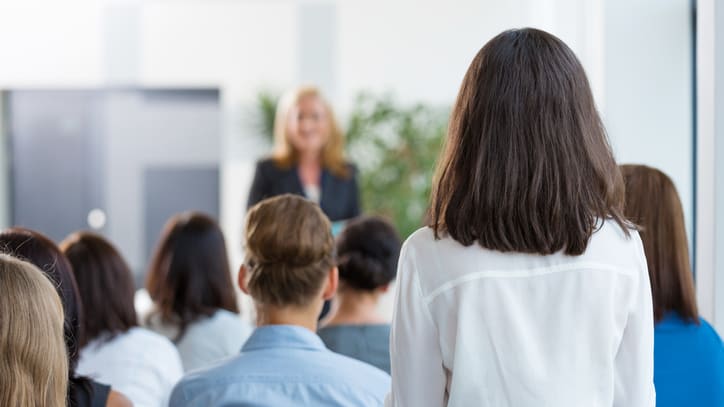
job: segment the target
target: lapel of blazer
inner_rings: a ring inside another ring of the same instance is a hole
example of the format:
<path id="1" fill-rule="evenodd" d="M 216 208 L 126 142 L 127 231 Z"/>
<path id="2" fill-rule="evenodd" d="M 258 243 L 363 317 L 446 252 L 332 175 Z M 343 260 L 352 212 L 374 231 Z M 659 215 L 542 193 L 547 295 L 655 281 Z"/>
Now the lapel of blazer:
<path id="1" fill-rule="evenodd" d="M 323 168 L 322 170 L 320 186 L 321 192 L 320 202 L 320 206 L 325 213 L 327 212 L 329 202 L 331 198 L 330 194 L 334 193 L 333 192 L 334 186 L 334 177 L 327 170 Z"/>
<path id="2" fill-rule="evenodd" d="M 304 189 L 300 178 L 296 166 L 292 166 L 285 175 L 285 183 L 288 188 L 287 192 L 292 193 L 298 195 L 305 196 Z"/>

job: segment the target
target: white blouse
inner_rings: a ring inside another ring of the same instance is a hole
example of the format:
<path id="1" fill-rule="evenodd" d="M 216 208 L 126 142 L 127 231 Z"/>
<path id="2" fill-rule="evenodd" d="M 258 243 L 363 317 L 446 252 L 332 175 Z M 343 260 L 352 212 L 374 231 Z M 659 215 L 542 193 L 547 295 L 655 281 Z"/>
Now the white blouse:
<path id="1" fill-rule="evenodd" d="M 640 237 L 633 230 L 629 239 L 615 223 L 607 221 L 591 238 L 586 252 L 579 256 L 568 256 L 561 253 L 547 256 L 496 252 L 475 245 L 465 247 L 448 237 L 436 241 L 430 228 L 420 229 L 405 242 L 401 253 L 391 337 L 392 390 L 385 405 L 413 407 L 438 406 L 491 406 L 542 407 L 620 406 L 645 407 L 656 405 L 653 378 L 653 317 L 651 293 L 646 261 Z"/>
<path id="2" fill-rule="evenodd" d="M 135 327 L 109 341 L 96 340 L 85 346 L 81 351 L 77 369 L 78 374 L 90 377 L 102 383 L 111 385 L 112 388 L 128 397 L 135 407 L 166 407 L 173 387 L 183 374 L 180 357 L 174 345 L 166 338 L 143 328 Z"/>
<path id="3" fill-rule="evenodd" d="M 225 310 L 219 309 L 210 317 L 197 320 L 188 326 L 184 335 L 176 344 L 185 372 L 207 367 L 215 362 L 228 357 L 236 355 L 240 352 L 242 346 L 251 334 L 253 327 L 241 319 L 239 315 Z M 157 314 L 151 314 L 147 321 L 147 327 L 174 341 L 178 334 L 178 326 L 164 323 L 159 319 Z"/>
<path id="4" fill-rule="evenodd" d="M 313 184 L 304 184 L 304 192 L 307 199 L 317 204 L 321 203 L 321 189 L 319 185 Z"/>

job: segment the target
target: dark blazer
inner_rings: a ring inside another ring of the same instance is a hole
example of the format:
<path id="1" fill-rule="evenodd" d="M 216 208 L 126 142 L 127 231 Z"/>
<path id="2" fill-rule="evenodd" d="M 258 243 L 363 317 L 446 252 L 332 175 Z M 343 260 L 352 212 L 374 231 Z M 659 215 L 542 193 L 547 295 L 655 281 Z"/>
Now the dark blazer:
<path id="1" fill-rule="evenodd" d="M 326 169 L 322 169 L 321 182 L 321 190 L 320 207 L 332 222 L 354 218 L 360 214 L 359 195 L 356 166 L 348 164 L 350 171 L 349 178 L 339 178 Z M 305 196 L 304 189 L 295 166 L 287 169 L 277 167 L 272 159 L 264 159 L 257 163 L 247 205 L 247 210 L 252 206 L 262 200 L 271 197 L 287 193 Z"/>

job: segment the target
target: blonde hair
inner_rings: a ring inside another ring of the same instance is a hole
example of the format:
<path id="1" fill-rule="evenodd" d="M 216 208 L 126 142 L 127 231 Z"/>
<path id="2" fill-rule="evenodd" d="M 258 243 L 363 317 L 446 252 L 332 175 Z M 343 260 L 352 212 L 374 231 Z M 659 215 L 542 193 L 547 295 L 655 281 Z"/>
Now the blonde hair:
<path id="1" fill-rule="evenodd" d="M 288 92 L 280 99 L 276 111 L 274 126 L 274 146 L 272 157 L 275 163 L 280 167 L 287 168 L 296 163 L 297 153 L 290 141 L 287 133 L 289 117 L 292 110 L 303 98 L 310 97 L 317 98 L 325 108 L 330 125 L 330 134 L 322 152 L 322 165 L 331 171 L 334 175 L 347 178 L 350 172 L 344 156 L 344 135 L 336 119 L 331 106 L 316 87 L 310 86 L 302 86 Z"/>
<path id="2" fill-rule="evenodd" d="M 0 405 L 11 407 L 29 406 L 38 407 L 65 407 L 68 385 L 68 361 L 63 334 L 64 315 L 61 301 L 54 287 L 45 275 L 34 265 L 0 253 L 0 326 L 0 401 Z"/>
<path id="3" fill-rule="evenodd" d="M 310 304 L 316 295 L 320 293 L 325 278 L 335 265 L 334 256 L 334 242 L 331 232 L 331 224 L 318 206 L 301 197 L 289 194 L 284 194 L 261 202 L 250 209 L 247 216 L 246 229 L 246 247 L 247 287 L 254 301 L 263 305 L 304 307 Z"/>

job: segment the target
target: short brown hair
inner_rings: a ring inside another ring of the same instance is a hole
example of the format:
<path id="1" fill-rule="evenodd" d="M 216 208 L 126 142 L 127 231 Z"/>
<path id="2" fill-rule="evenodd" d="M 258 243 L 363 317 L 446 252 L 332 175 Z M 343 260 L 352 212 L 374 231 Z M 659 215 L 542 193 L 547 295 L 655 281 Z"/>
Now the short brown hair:
<path id="1" fill-rule="evenodd" d="M 693 278 L 690 263 L 688 246 L 683 211 L 677 191 L 671 179 L 659 170 L 641 165 L 621 165 L 626 188 L 625 216 L 640 226 L 640 234 L 646 255 L 651 286 L 655 321 L 661 321 L 667 312 L 674 311 L 687 321 L 699 322 Z"/>
<path id="2" fill-rule="evenodd" d="M 563 250 L 570 255 L 579 255 L 585 251 L 590 237 L 604 219 L 613 219 L 628 235 L 628 228 L 623 216 L 623 183 L 614 159 L 583 68 L 573 52 L 559 38 L 540 30 L 526 28 L 503 32 L 488 42 L 474 58 L 463 80 L 450 120 L 445 150 L 440 158 L 435 178 L 431 208 L 431 226 L 438 238 L 445 233 L 467 247 L 476 242 L 483 247 L 497 251 L 548 254 Z"/>
<path id="3" fill-rule="evenodd" d="M 251 208 L 248 212 L 246 226 L 246 247 L 247 287 L 253 299 L 259 304 L 278 306 L 307 306 L 320 291 L 324 280 L 335 264 L 334 255 L 334 242 L 331 232 L 331 224 L 317 205 L 299 196 L 285 194 L 262 201 Z"/>
<path id="4" fill-rule="evenodd" d="M 84 314 L 83 326 L 85 334 L 81 347 L 96 339 L 108 341 L 138 325 L 134 302 L 135 287 L 131 270 L 116 248 L 104 238 L 91 232 L 78 232 L 68 236 L 59 246 L 70 262 L 78 287 L 83 308 L 89 311 Z"/>

